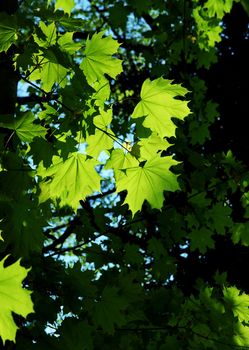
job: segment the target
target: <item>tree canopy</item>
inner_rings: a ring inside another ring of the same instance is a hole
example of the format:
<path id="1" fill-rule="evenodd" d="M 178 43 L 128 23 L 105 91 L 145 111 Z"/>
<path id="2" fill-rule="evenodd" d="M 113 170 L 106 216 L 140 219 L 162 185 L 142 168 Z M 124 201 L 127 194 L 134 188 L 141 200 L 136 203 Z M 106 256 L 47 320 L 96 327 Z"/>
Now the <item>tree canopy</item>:
<path id="1" fill-rule="evenodd" d="M 249 349 L 249 284 L 248 279 L 249 247 L 249 147 L 246 124 L 248 110 L 249 0 L 129 0 L 123 1 L 105 0 L 12 0 L 0 2 L 0 240 L 0 348 L 6 350 L 72 350 L 138 349 L 155 350 L 210 350 Z"/>

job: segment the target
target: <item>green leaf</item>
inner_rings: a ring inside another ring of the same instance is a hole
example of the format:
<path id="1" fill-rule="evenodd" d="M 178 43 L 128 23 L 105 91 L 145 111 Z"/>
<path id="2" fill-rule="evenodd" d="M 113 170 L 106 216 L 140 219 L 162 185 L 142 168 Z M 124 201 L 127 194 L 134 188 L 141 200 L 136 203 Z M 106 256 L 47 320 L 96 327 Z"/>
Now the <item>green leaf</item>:
<path id="1" fill-rule="evenodd" d="M 199 229 L 193 230 L 190 235 L 190 238 L 191 242 L 190 247 L 191 251 L 193 251 L 197 249 L 203 254 L 205 254 L 207 250 L 207 248 L 214 248 L 214 239 L 213 241 L 212 236 L 214 233 L 207 228 L 206 227 L 202 227 Z"/>
<path id="2" fill-rule="evenodd" d="M 59 343 L 56 347 L 57 349 L 72 350 L 72 349 L 77 350 L 91 350 L 93 347 L 93 343 L 92 345 L 93 339 L 92 334 L 93 330 L 91 326 L 90 326 L 85 322 L 74 319 L 69 318 L 64 320 L 59 330 L 62 335 L 59 338 Z"/>
<path id="3" fill-rule="evenodd" d="M 1 307 L 0 318 L 0 335 L 4 344 L 6 340 L 14 341 L 15 343 L 16 332 L 18 328 L 15 323 L 13 318 L 12 311 L 19 315 L 20 315 L 26 319 L 27 315 L 33 312 L 33 304 L 30 296 L 31 292 L 22 288 L 22 282 L 26 277 L 29 270 L 24 268 L 20 266 L 20 260 L 11 265 L 4 267 L 4 262 L 7 257 L 0 261 L 0 303 Z"/>
<path id="4" fill-rule="evenodd" d="M 45 223 L 39 212 L 32 202 L 32 201 L 27 198 L 23 196 L 22 200 L 15 204 L 16 205 L 12 204 L 11 209 L 8 214 L 8 216 L 2 225 L 4 236 L 4 245 L 8 246 L 9 245 L 13 246 L 12 253 L 13 257 L 20 257 L 27 258 L 36 252 L 40 252 L 42 248 L 43 242 L 43 232 L 42 228 Z M 12 181 L 17 181 L 19 180 L 18 176 L 13 176 L 14 180 Z M 35 232 L 33 231 L 35 226 Z M 19 184 L 20 187 L 20 181 Z"/>
<path id="5" fill-rule="evenodd" d="M 50 92 L 54 83 L 57 83 L 62 86 L 62 87 L 66 85 L 67 80 L 66 78 L 68 73 L 68 69 L 63 66 L 59 63 L 57 58 L 52 50 L 46 49 L 45 55 L 41 54 L 36 56 L 39 62 L 41 62 L 41 66 L 39 69 L 35 69 L 29 76 L 29 80 L 41 80 L 41 86 L 45 92 Z"/>
<path id="6" fill-rule="evenodd" d="M 86 142 L 88 143 L 87 151 L 87 155 L 88 154 L 96 158 L 98 157 L 101 152 L 113 148 L 114 140 L 115 140 L 115 136 L 111 129 L 108 127 L 111 122 L 112 118 L 112 109 L 105 111 L 104 110 L 100 108 L 100 114 L 94 117 L 93 122 L 94 124 L 97 128 L 94 135 L 91 135 L 86 138 Z"/>
<path id="7" fill-rule="evenodd" d="M 100 327 L 106 332 L 110 334 L 114 334 L 114 325 L 121 326 L 125 323 L 125 316 L 123 310 L 127 307 L 123 297 L 119 296 L 117 288 L 115 287 L 106 286 L 103 291 L 101 298 L 96 304 L 93 310 L 93 319 L 95 324 Z"/>
<path id="8" fill-rule="evenodd" d="M 114 79 L 118 74 L 122 72 L 122 61 L 116 58 L 112 57 L 116 52 L 120 44 L 109 36 L 102 39 L 104 32 L 99 32 L 101 33 L 94 34 L 91 39 L 88 38 L 86 42 L 86 47 L 84 53 L 85 56 L 83 60 L 80 65 L 80 67 L 83 71 L 90 85 L 98 80 L 103 79 L 104 75 L 107 74 Z"/>
<path id="9" fill-rule="evenodd" d="M 139 164 L 136 158 L 131 155 L 130 153 L 126 153 L 121 149 L 116 149 L 112 151 L 110 159 L 108 160 L 106 164 L 105 169 L 110 169 L 111 167 L 114 171 L 116 181 L 118 181 L 122 178 L 126 176 L 124 170 L 125 169 L 134 167 L 138 167 Z"/>
<path id="10" fill-rule="evenodd" d="M 161 158 L 158 156 L 153 157 L 155 158 L 150 159 L 142 166 L 130 167 L 125 169 L 125 174 L 126 175 L 116 180 L 118 193 L 127 189 L 127 195 L 124 203 L 127 203 L 133 215 L 137 212 L 141 210 L 143 202 L 147 200 L 153 208 L 161 209 L 164 200 L 163 191 L 175 191 L 179 189 L 179 186 L 177 180 L 177 176 L 170 171 L 170 167 L 179 163 L 170 157 L 165 157 Z"/>
<path id="11" fill-rule="evenodd" d="M 242 321 L 248 322 L 249 320 L 249 295 L 242 293 L 235 287 L 230 287 L 228 288 L 224 288 L 223 290 L 224 300 L 227 305 L 231 311 L 232 311 L 234 316 L 237 317 L 240 322 L 244 322 Z"/>
<path id="12" fill-rule="evenodd" d="M 70 54 L 74 54 L 76 51 L 80 49 L 82 45 L 80 43 L 74 42 L 73 37 L 74 32 L 67 32 L 61 36 L 58 40 L 58 43 L 62 50 L 65 51 Z"/>
<path id="13" fill-rule="evenodd" d="M 41 33 L 37 32 L 39 33 L 33 35 L 34 41 L 41 47 L 42 47 L 46 48 L 50 46 L 55 45 L 57 36 L 56 27 L 53 21 L 51 24 L 47 25 L 42 21 L 40 21 L 39 26 L 42 35 L 38 35 Z"/>
<path id="14" fill-rule="evenodd" d="M 67 12 L 70 16 L 70 14 L 75 5 L 74 0 L 56 0 L 55 3 L 55 10 L 60 9 L 62 9 L 66 14 Z M 48 3 L 52 2 L 50 1 L 52 0 L 48 0 Z"/>
<path id="15" fill-rule="evenodd" d="M 225 228 L 231 226 L 233 222 L 230 216 L 232 211 L 228 206 L 224 206 L 224 204 L 222 203 L 217 203 L 211 208 L 209 212 L 215 229 L 218 234 L 225 234 Z"/>
<path id="16" fill-rule="evenodd" d="M 6 13 L 2 12 L 0 14 L 0 52 L 4 51 L 6 52 L 10 47 L 17 39 L 18 38 L 17 34 L 17 30 L 16 17 L 7 15 Z"/>
<path id="17" fill-rule="evenodd" d="M 234 343 L 238 346 L 243 350 L 248 348 L 249 340 L 249 327 L 239 322 L 235 322 L 237 323 L 234 326 L 234 332 L 233 339 Z"/>
<path id="18" fill-rule="evenodd" d="M 100 191 L 100 178 L 95 169 L 97 162 L 92 159 L 86 159 L 85 155 L 77 153 L 72 153 L 66 161 L 57 156 L 53 156 L 53 164 L 47 169 L 46 169 L 40 165 L 36 174 L 44 178 L 40 185 L 41 189 L 40 202 L 43 202 L 50 198 L 54 200 L 59 199 L 60 201 L 59 206 L 69 205 L 76 210 L 79 205 L 79 200 L 83 200 L 95 191 Z"/>
<path id="19" fill-rule="evenodd" d="M 190 112 L 187 102 L 174 98 L 180 96 L 184 96 L 188 91 L 178 84 L 171 84 L 173 81 L 160 78 L 152 81 L 148 79 L 143 83 L 141 91 L 141 100 L 137 105 L 131 116 L 133 118 L 137 118 L 145 116 L 145 119 L 143 123 L 144 126 L 158 133 L 161 138 L 175 136 L 176 125 L 173 123 L 172 118 L 173 117 L 183 120 Z"/>
<path id="20" fill-rule="evenodd" d="M 207 9 L 208 14 L 210 17 L 214 17 L 215 15 L 218 19 L 222 19 L 225 13 L 231 12 L 230 11 L 232 7 L 233 1 L 234 0 L 208 0 L 205 4 L 204 8 Z"/>
<path id="21" fill-rule="evenodd" d="M 109 98 L 110 94 L 110 85 L 108 81 L 104 76 L 103 78 L 98 81 L 92 84 L 93 89 L 97 92 L 92 97 L 96 100 L 95 103 L 98 106 L 104 107 L 106 102 Z"/>
<path id="22" fill-rule="evenodd" d="M 221 41 L 221 37 L 220 35 L 222 31 L 222 29 L 217 18 L 215 21 L 212 17 L 205 17 L 205 12 L 202 11 L 204 11 L 203 6 L 197 6 L 193 11 L 193 16 L 196 22 L 197 26 L 198 43 L 200 48 L 200 49 L 208 51 L 210 47 L 214 47 L 216 43 L 220 42 Z"/>
<path id="23" fill-rule="evenodd" d="M 149 137 L 141 139 L 138 143 L 140 154 L 140 159 L 146 160 L 151 158 L 155 156 L 156 154 L 160 154 L 162 151 L 167 149 L 170 145 L 165 139 L 160 138 L 157 134 L 158 133 L 153 132 Z"/>
<path id="24" fill-rule="evenodd" d="M 43 126 L 36 124 L 33 123 L 35 119 L 33 113 L 30 111 L 23 113 L 22 115 L 15 119 L 15 121 L 11 123 L 0 123 L 0 125 L 6 128 L 14 130 L 21 141 L 27 142 L 31 142 L 35 137 L 38 137 L 45 138 L 45 137 L 47 130 Z"/>
<path id="25" fill-rule="evenodd" d="M 234 244 L 241 242 L 242 245 L 248 246 L 249 244 L 249 222 L 244 222 L 246 223 L 234 223 L 233 227 L 232 228 L 232 240 Z"/>

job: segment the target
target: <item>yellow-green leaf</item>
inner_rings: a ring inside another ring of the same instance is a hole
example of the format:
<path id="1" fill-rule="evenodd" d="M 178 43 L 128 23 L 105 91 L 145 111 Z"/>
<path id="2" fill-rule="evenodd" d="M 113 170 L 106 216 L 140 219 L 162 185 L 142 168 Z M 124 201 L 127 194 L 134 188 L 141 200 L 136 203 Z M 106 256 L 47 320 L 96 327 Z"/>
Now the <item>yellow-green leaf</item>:
<path id="1" fill-rule="evenodd" d="M 248 348 L 249 340 L 249 327 L 245 325 L 244 325 L 240 322 L 236 322 L 234 326 L 234 331 L 233 340 L 236 345 L 237 345 L 236 348 L 246 349 Z"/>
<path id="2" fill-rule="evenodd" d="M 70 16 L 70 14 L 75 5 L 74 0 L 56 0 L 55 5 L 55 10 L 60 9 L 62 9 L 66 14 L 67 12 Z"/>
<path id="3" fill-rule="evenodd" d="M 0 15 L 0 52 L 5 51 L 7 51 L 12 44 L 13 43 L 17 40 L 17 32 L 16 19 L 14 16 L 10 16 L 5 13 L 1 12 Z"/>
<path id="4" fill-rule="evenodd" d="M 89 195 L 96 191 L 100 191 L 100 180 L 101 178 L 97 173 L 95 169 L 97 162 L 92 159 L 87 159 L 85 155 L 77 153 L 73 153 L 64 161 L 58 156 L 53 156 L 53 164 L 46 170 L 41 164 L 38 169 L 37 174 L 42 177 L 40 202 L 43 202 L 50 198 L 54 200 L 60 199 L 59 206 L 69 205 L 76 210 L 79 205 L 79 200 L 83 200 Z"/>
<path id="5" fill-rule="evenodd" d="M 111 167 L 114 171 L 116 181 L 120 180 L 123 177 L 125 177 L 125 174 L 124 169 L 136 167 L 138 167 L 139 164 L 136 158 L 131 155 L 130 153 L 126 153 L 121 149 L 116 149 L 112 151 L 111 156 L 108 160 L 106 164 L 105 169 L 110 169 Z"/>
<path id="6" fill-rule="evenodd" d="M 224 288 L 223 292 L 224 298 L 224 299 L 226 303 L 233 313 L 235 317 L 237 317 L 240 322 L 246 321 L 247 323 L 249 320 L 249 295 L 242 293 L 235 287 L 231 287 L 227 288 Z"/>
<path id="7" fill-rule="evenodd" d="M 46 128 L 40 125 L 32 123 L 35 121 L 34 116 L 29 110 L 28 112 L 23 113 L 20 117 L 16 118 L 14 122 L 10 123 L 0 123 L 0 125 L 6 128 L 14 130 L 21 141 L 27 142 L 31 142 L 35 137 L 40 137 L 45 138 L 46 132 Z"/>
<path id="8" fill-rule="evenodd" d="M 159 137 L 157 133 L 153 132 L 150 136 L 146 138 L 142 138 L 138 143 L 140 154 L 140 159 L 145 160 L 147 160 L 153 157 L 157 154 L 161 154 L 161 151 L 166 150 L 169 146 L 170 144 L 166 140 Z"/>
<path id="9" fill-rule="evenodd" d="M 112 118 L 112 110 L 110 109 L 106 111 L 100 108 L 100 114 L 94 117 L 93 122 L 94 124 L 97 128 L 94 135 L 91 135 L 86 138 L 86 142 L 88 143 L 87 152 L 90 155 L 96 158 L 98 157 L 101 152 L 113 148 L 114 140 L 115 140 L 115 136 L 111 129 L 108 127 L 111 122 Z"/>
<path id="10" fill-rule="evenodd" d="M 148 79 L 143 83 L 141 91 L 141 100 L 137 105 L 131 116 L 133 118 L 137 118 L 145 116 L 145 119 L 143 123 L 144 126 L 158 133 L 161 138 L 175 136 L 175 131 L 176 127 L 172 120 L 173 117 L 183 120 L 190 112 L 190 111 L 187 105 L 187 101 L 184 101 L 174 98 L 180 96 L 184 96 L 188 92 L 185 88 L 178 84 L 172 84 L 171 80 L 160 78 L 152 81 Z"/>
<path id="11" fill-rule="evenodd" d="M 13 317 L 12 312 L 13 312 L 26 318 L 28 314 L 33 312 L 33 304 L 30 296 L 31 292 L 27 290 L 22 287 L 22 282 L 26 277 L 29 270 L 24 268 L 20 266 L 20 260 L 9 266 L 4 267 L 4 262 L 7 257 L 0 261 L 0 335 L 4 344 L 6 340 L 15 341 L 16 333 L 18 328 L 15 323 Z"/>
<path id="12" fill-rule="evenodd" d="M 85 56 L 80 66 L 84 73 L 90 85 L 98 80 L 103 80 L 104 74 L 108 74 L 110 77 L 115 78 L 118 74 L 122 72 L 122 61 L 116 58 L 112 57 L 116 52 L 120 44 L 116 41 L 110 36 L 102 38 L 104 33 L 100 32 L 101 33 L 94 34 L 91 39 L 87 38 L 86 47 L 84 53 Z"/>
<path id="13" fill-rule="evenodd" d="M 132 167 L 125 169 L 125 176 L 123 176 L 117 180 L 117 191 L 120 192 L 127 189 L 127 195 L 124 203 L 128 204 L 130 209 L 134 215 L 137 211 L 141 210 L 144 201 L 147 200 L 153 209 L 154 208 L 161 209 L 164 200 L 163 191 L 176 191 L 179 187 L 177 180 L 177 176 L 169 170 L 171 166 L 177 164 L 177 161 L 173 160 L 172 157 L 163 157 L 157 156 L 149 160 L 142 166 Z"/>
<path id="14" fill-rule="evenodd" d="M 41 31 L 44 36 L 43 38 L 40 37 L 36 34 L 33 35 L 34 41 L 41 47 L 48 47 L 54 45 L 55 45 L 56 41 L 57 34 L 56 33 L 56 27 L 54 23 L 47 25 L 42 21 L 40 21 L 39 26 Z"/>
<path id="15" fill-rule="evenodd" d="M 50 92 L 54 83 L 58 83 L 60 86 L 64 87 L 67 81 L 66 78 L 69 70 L 60 64 L 52 51 L 48 49 L 46 52 L 47 58 L 42 55 L 38 55 L 36 56 L 41 63 L 41 67 L 40 67 L 32 72 L 29 77 L 29 80 L 41 80 L 41 86 L 46 92 Z"/>
<path id="16" fill-rule="evenodd" d="M 61 36 L 58 41 L 58 43 L 62 50 L 69 53 L 69 54 L 73 54 L 78 50 L 81 48 L 81 43 L 78 43 L 73 40 L 73 36 L 74 32 L 67 32 Z"/>

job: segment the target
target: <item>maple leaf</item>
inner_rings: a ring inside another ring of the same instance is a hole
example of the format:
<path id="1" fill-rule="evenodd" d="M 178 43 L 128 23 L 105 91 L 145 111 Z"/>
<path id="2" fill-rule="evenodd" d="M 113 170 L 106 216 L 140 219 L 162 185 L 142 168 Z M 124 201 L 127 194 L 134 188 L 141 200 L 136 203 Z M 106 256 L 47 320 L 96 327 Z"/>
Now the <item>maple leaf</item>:
<path id="1" fill-rule="evenodd" d="M 61 36 L 58 40 L 58 43 L 61 49 L 66 52 L 70 54 L 74 54 L 75 52 L 81 48 L 81 44 L 80 43 L 76 43 L 73 39 L 73 36 L 74 32 L 67 32 Z"/>
<path id="2" fill-rule="evenodd" d="M 10 123 L 0 123 L 0 125 L 6 128 L 14 130 L 17 135 L 20 139 L 22 141 L 26 142 L 30 142 L 36 137 L 40 137 L 45 138 L 45 137 L 47 130 L 43 126 L 36 124 L 33 123 L 35 119 L 33 113 L 29 111 L 22 114 L 12 122 Z"/>
<path id="3" fill-rule="evenodd" d="M 41 164 L 37 171 L 37 175 L 41 176 L 43 180 L 40 185 L 41 189 L 40 202 L 43 202 L 50 198 L 54 200 L 58 198 L 60 201 L 60 206 L 68 205 L 76 210 L 79 205 L 79 200 L 84 199 L 95 191 L 100 191 L 100 181 L 101 177 L 96 173 L 95 167 L 98 163 L 92 159 L 86 159 L 85 155 L 77 153 L 72 153 L 64 162 L 62 158 L 55 156 L 53 158 L 52 165 L 46 170 Z"/>
<path id="4" fill-rule="evenodd" d="M 161 138 L 156 134 L 158 133 L 153 132 L 150 136 L 146 138 L 142 138 L 138 143 L 140 154 L 140 159 L 146 160 L 151 158 L 155 156 L 155 154 L 160 154 L 161 152 L 162 151 L 167 149 L 170 145 L 167 141 Z"/>
<path id="5" fill-rule="evenodd" d="M 243 223 L 234 223 L 233 227 L 232 228 L 232 239 L 234 244 L 241 242 L 242 245 L 248 246 L 249 244 L 249 223 L 247 222 Z"/>
<path id="6" fill-rule="evenodd" d="M 55 45 L 56 41 L 57 34 L 56 33 L 56 27 L 54 23 L 49 24 L 48 26 L 42 21 L 40 21 L 39 26 L 40 29 L 44 37 L 40 37 L 38 34 L 34 34 L 33 37 L 35 42 L 41 47 L 48 47 L 54 45 Z"/>
<path id="7" fill-rule="evenodd" d="M 222 19 L 225 13 L 230 12 L 231 8 L 232 8 L 233 0 L 208 0 L 205 4 L 204 8 L 207 9 L 208 13 L 208 14 L 210 17 L 217 16 L 217 18 Z"/>
<path id="8" fill-rule="evenodd" d="M 230 217 L 232 210 L 228 206 L 224 206 L 223 203 L 217 203 L 209 210 L 210 216 L 213 222 L 213 225 L 215 229 L 218 234 L 225 234 L 225 227 L 230 227 L 232 224 L 233 223 L 231 217 Z"/>
<path id="9" fill-rule="evenodd" d="M 93 122 L 94 124 L 97 128 L 94 135 L 91 135 L 86 138 L 86 142 L 88 143 L 87 152 L 87 154 L 97 158 L 101 152 L 102 151 L 108 150 L 112 148 L 114 143 L 115 137 L 115 136 L 111 129 L 108 127 L 111 122 L 112 118 L 112 110 L 110 109 L 106 111 L 104 111 L 101 107 L 100 109 L 100 114 L 94 117 Z"/>
<path id="10" fill-rule="evenodd" d="M 243 323 L 237 322 L 236 322 L 233 329 L 234 333 L 233 338 L 234 343 L 239 347 L 243 349 L 245 346 L 245 349 L 248 348 L 249 340 L 249 327 L 246 325 L 241 324 Z"/>
<path id="11" fill-rule="evenodd" d="M 228 288 L 224 288 L 223 290 L 224 300 L 233 313 L 234 316 L 237 317 L 240 322 L 244 322 L 242 321 L 248 322 L 249 320 L 249 295 L 242 293 L 235 287 L 230 287 Z"/>
<path id="12" fill-rule="evenodd" d="M 123 297 L 118 295 L 118 288 L 106 286 L 103 291 L 101 298 L 96 304 L 93 310 L 93 319 L 96 325 L 101 327 L 104 331 L 110 334 L 114 334 L 114 325 L 120 326 L 124 324 L 125 320 L 125 316 L 122 311 L 127 307 L 125 301 Z"/>
<path id="13" fill-rule="evenodd" d="M 222 29 L 220 25 L 215 23 L 212 18 L 207 19 L 202 17 L 204 16 L 202 14 L 203 8 L 202 6 L 199 6 L 193 10 L 193 16 L 196 22 L 197 26 L 198 40 L 199 48 L 208 51 L 210 47 L 214 47 L 216 42 L 220 42 L 221 41 L 221 37 L 220 35 L 222 31 Z"/>
<path id="14" fill-rule="evenodd" d="M 176 125 L 173 123 L 172 118 L 173 117 L 183 120 L 190 112 L 190 111 L 187 105 L 188 102 L 177 99 L 174 97 L 183 96 L 188 92 L 185 88 L 178 84 L 172 84 L 171 80 L 159 78 L 152 81 L 148 79 L 143 83 L 140 96 L 141 96 L 141 100 L 137 105 L 131 116 L 133 118 L 137 118 L 145 116 L 145 119 L 143 125 L 151 130 L 156 131 L 161 138 L 175 136 Z"/>
<path id="15" fill-rule="evenodd" d="M 193 230 L 190 235 L 191 244 L 190 247 L 191 251 L 193 251 L 197 249 L 203 254 L 205 254 L 207 250 L 207 248 L 214 248 L 214 241 L 212 238 L 213 232 L 209 230 L 209 229 L 205 227 L 201 227 L 200 229 Z"/>
<path id="16" fill-rule="evenodd" d="M 69 16 L 71 12 L 75 5 L 74 0 L 56 0 L 55 3 L 55 12 L 58 9 L 62 9 L 64 12 L 69 14 Z M 47 1 L 48 5 L 53 1 L 51 0 L 49 0 Z"/>
<path id="17" fill-rule="evenodd" d="M 47 49 L 45 54 L 41 54 L 34 56 L 41 63 L 41 67 L 39 69 L 35 69 L 29 76 L 29 80 L 41 80 L 41 85 L 44 91 L 47 92 L 51 91 L 52 87 L 54 83 L 58 83 L 60 86 L 64 87 L 66 83 L 66 78 L 68 73 L 68 69 L 61 65 L 58 61 L 57 57 L 51 49 Z"/>
<path id="18" fill-rule="evenodd" d="M 179 186 L 177 180 L 177 176 L 169 170 L 170 167 L 179 163 L 170 157 L 163 157 L 157 156 L 151 159 L 150 159 L 142 166 L 129 167 L 125 169 L 125 175 L 117 179 L 117 191 L 120 192 L 127 189 L 127 195 L 124 203 L 128 204 L 130 209 L 134 215 L 137 211 L 141 210 L 144 200 L 148 201 L 152 208 L 161 209 L 164 200 L 163 191 L 175 191 L 179 189 Z"/>
<path id="19" fill-rule="evenodd" d="M 33 312 L 33 304 L 30 296 L 31 292 L 22 288 L 22 282 L 26 277 L 29 270 L 24 268 L 20 266 L 20 260 L 11 265 L 4 267 L 4 262 L 7 257 L 0 261 L 0 303 L 1 307 L 0 318 L 0 335 L 4 344 L 6 340 L 15 341 L 16 333 L 18 328 L 15 323 L 13 318 L 12 313 L 13 312 L 24 317 Z"/>
<path id="20" fill-rule="evenodd" d="M 88 38 L 86 42 L 86 47 L 84 53 L 85 56 L 83 60 L 80 65 L 80 67 L 83 71 L 90 85 L 98 80 L 102 80 L 105 74 L 107 74 L 114 79 L 118 74 L 122 72 L 122 61 L 111 56 L 116 53 L 118 48 L 120 44 L 116 41 L 110 36 L 102 38 L 104 32 L 99 32 L 94 34 L 91 39 Z"/>
<path id="21" fill-rule="evenodd" d="M 130 153 L 126 153 L 121 149 L 116 149 L 112 151 L 110 159 L 106 162 L 105 169 L 108 169 L 113 168 L 115 176 L 116 181 L 120 180 L 121 178 L 125 177 L 125 174 L 124 169 L 135 167 L 138 167 L 139 163 L 136 158 L 131 155 Z"/>
<path id="22" fill-rule="evenodd" d="M 92 88 L 96 91 L 95 94 L 93 94 L 92 98 L 95 99 L 95 104 L 98 106 L 104 107 L 106 102 L 109 98 L 110 94 L 110 85 L 108 81 L 104 76 L 103 78 L 99 80 L 92 84 Z"/>
<path id="23" fill-rule="evenodd" d="M 18 38 L 17 33 L 17 28 L 16 19 L 14 16 L 10 16 L 3 12 L 1 12 L 0 15 L 0 52 L 5 51 L 7 51 L 10 47 L 17 39 Z"/>

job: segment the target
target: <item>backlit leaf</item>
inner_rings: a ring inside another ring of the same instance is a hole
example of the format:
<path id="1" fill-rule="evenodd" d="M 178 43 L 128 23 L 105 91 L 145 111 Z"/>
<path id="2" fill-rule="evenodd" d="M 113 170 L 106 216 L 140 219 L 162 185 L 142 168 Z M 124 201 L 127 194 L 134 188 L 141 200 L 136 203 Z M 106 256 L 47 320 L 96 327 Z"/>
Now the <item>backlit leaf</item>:
<path id="1" fill-rule="evenodd" d="M 79 200 L 83 200 L 95 191 L 100 191 L 100 178 L 95 169 L 97 162 L 92 159 L 86 159 L 85 155 L 77 153 L 72 153 L 64 162 L 62 158 L 54 155 L 52 165 L 47 169 L 41 166 L 38 168 L 37 174 L 43 178 L 41 185 L 41 189 L 40 202 L 43 202 L 50 198 L 54 200 L 59 199 L 60 206 L 68 205 L 75 209 L 77 209 L 79 205 Z"/>
<path id="2" fill-rule="evenodd" d="M 26 277 L 29 270 L 24 268 L 20 266 L 20 261 L 15 262 L 14 264 L 10 265 L 5 268 L 4 265 L 5 257 L 0 263 L 0 304 L 1 308 L 0 317 L 0 335 L 4 344 L 6 340 L 15 341 L 16 333 L 18 328 L 15 323 L 13 318 L 12 311 L 19 315 L 26 318 L 28 314 L 33 312 L 33 304 L 30 296 L 31 292 L 22 288 L 22 282 Z"/>
<path id="3" fill-rule="evenodd" d="M 42 21 L 40 21 L 39 26 L 40 29 L 43 35 L 43 37 L 38 36 L 38 34 L 34 34 L 33 37 L 35 42 L 41 47 L 48 47 L 54 45 L 56 42 L 56 38 L 57 36 L 56 31 L 56 27 L 54 23 L 54 22 L 48 25 L 47 25 Z"/>
<path id="4" fill-rule="evenodd" d="M 135 157 L 133 157 L 130 153 L 126 153 L 121 149 L 116 149 L 112 151 L 110 159 L 107 162 L 105 168 L 108 169 L 112 168 L 114 171 L 116 181 L 118 181 L 122 178 L 126 176 L 125 175 L 124 169 L 135 167 L 138 167 L 139 164 Z"/>
<path id="5" fill-rule="evenodd" d="M 224 288 L 223 293 L 224 297 L 224 301 L 225 301 L 229 308 L 233 313 L 235 317 L 237 317 L 240 322 L 246 321 L 247 323 L 249 320 L 249 295 L 242 293 L 235 287 L 227 287 L 229 288 Z"/>
<path id="6" fill-rule="evenodd" d="M 66 82 L 66 78 L 68 73 L 68 69 L 61 65 L 52 51 L 48 49 L 46 52 L 46 57 L 43 55 L 36 55 L 37 59 L 41 62 L 41 67 L 40 67 L 36 69 L 30 74 L 29 79 L 30 80 L 41 80 L 41 85 L 43 89 L 47 92 L 51 91 L 52 87 L 55 83 L 57 83 L 62 86 L 65 86 Z"/>
<path id="7" fill-rule="evenodd" d="M 90 85 L 98 80 L 102 80 L 105 74 L 106 74 L 115 79 L 117 75 L 122 72 L 122 61 L 116 58 L 112 57 L 116 53 L 118 48 L 120 44 L 109 36 L 102 39 L 104 33 L 102 32 L 93 35 L 91 39 L 87 38 L 86 47 L 84 53 L 85 56 L 80 66 L 84 73 Z"/>
<path id="8" fill-rule="evenodd" d="M 172 84 L 172 81 L 161 78 L 159 78 L 152 81 L 148 79 L 143 83 L 141 91 L 141 100 L 137 105 L 131 116 L 133 118 L 146 117 L 143 123 L 144 126 L 158 133 L 161 138 L 166 137 L 174 136 L 176 127 L 172 120 L 172 117 L 183 119 L 190 113 L 187 102 L 174 98 L 180 96 L 184 96 L 189 91 L 177 84 Z"/>
<path id="9" fill-rule="evenodd" d="M 99 155 L 101 151 L 109 150 L 113 147 L 115 136 L 111 129 L 108 127 L 111 122 L 112 118 L 112 110 L 110 109 L 107 111 L 100 109 L 100 113 L 99 115 L 94 117 L 93 122 L 96 127 L 97 127 L 95 133 L 96 134 L 91 135 L 86 138 L 86 142 L 88 143 L 87 152 L 87 154 L 97 158 Z"/>
<path id="10" fill-rule="evenodd" d="M 169 170 L 172 165 L 176 165 L 178 163 L 171 157 L 162 157 L 157 156 L 145 162 L 144 166 L 130 167 L 125 169 L 125 176 L 117 180 L 117 191 L 120 192 L 127 189 L 127 195 L 124 203 L 128 204 L 130 209 L 134 215 L 137 211 L 141 210 L 143 202 L 147 200 L 153 208 L 161 209 L 164 200 L 163 191 L 175 191 L 179 189 L 179 186 L 177 180 L 177 176 Z"/>
<path id="11" fill-rule="evenodd" d="M 75 5 L 74 0 L 56 0 L 55 5 L 55 10 L 60 9 L 62 9 L 66 14 L 67 12 L 70 16 L 70 14 Z"/>
<path id="12" fill-rule="evenodd" d="M 31 111 L 29 111 L 24 113 L 13 122 L 11 123 L 0 123 L 1 126 L 14 130 L 21 141 L 27 142 L 31 142 L 35 137 L 40 137 L 45 138 L 46 133 L 47 129 L 42 126 L 37 124 L 32 123 L 35 121 L 34 116 Z"/>
<path id="13" fill-rule="evenodd" d="M 0 15 L 0 52 L 5 51 L 7 51 L 12 44 L 13 43 L 17 40 L 17 31 L 16 18 L 12 16 L 10 16 L 3 12 L 1 12 Z"/>

